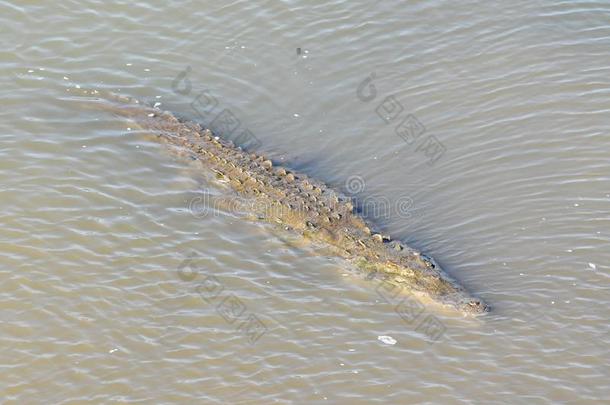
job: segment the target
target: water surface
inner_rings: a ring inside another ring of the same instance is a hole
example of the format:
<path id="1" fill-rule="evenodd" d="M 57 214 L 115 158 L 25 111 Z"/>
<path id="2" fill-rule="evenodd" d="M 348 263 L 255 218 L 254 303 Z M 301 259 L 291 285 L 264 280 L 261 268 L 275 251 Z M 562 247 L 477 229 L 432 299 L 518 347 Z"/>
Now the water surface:
<path id="1" fill-rule="evenodd" d="M 610 5 L 601 1 L 478 2 L 421 1 L 237 2 L 226 4 L 190 1 L 18 3 L 0 2 L 0 202 L 0 303 L 1 315 L 0 393 L 4 403 L 455 403 L 598 403 L 608 397 L 610 186 L 608 163 L 610 139 Z M 192 167 L 130 129 L 130 124 L 103 112 L 83 108 L 75 99 L 91 96 L 91 88 L 127 94 L 208 125 L 226 109 L 240 124 L 224 136 L 238 140 L 243 130 L 270 157 L 368 201 L 404 202 L 406 208 L 374 219 L 381 230 L 431 254 L 454 277 L 493 306 L 493 312 L 477 321 L 426 308 L 419 319 L 402 318 L 395 310 L 402 302 L 384 298 L 377 285 L 265 225 L 225 212 L 203 216 L 193 203 L 209 186 Z M 437 334 L 422 326 L 422 319 L 435 319 L 443 326 Z M 186 72 L 190 85 L 171 86 L 180 72 Z M 406 118 L 411 132 L 395 131 Z M 263 329 L 252 329 L 251 319 L 260 321 Z"/>

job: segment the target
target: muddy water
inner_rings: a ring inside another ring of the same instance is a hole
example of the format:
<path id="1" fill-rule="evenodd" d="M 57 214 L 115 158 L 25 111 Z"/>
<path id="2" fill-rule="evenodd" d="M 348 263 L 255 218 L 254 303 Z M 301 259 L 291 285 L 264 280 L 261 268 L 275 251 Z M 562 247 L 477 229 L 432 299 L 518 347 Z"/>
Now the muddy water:
<path id="1" fill-rule="evenodd" d="M 253 2 L 241 0 L 224 5 L 208 2 L 63 2 L 51 5 L 0 2 L 0 180 L 0 310 L 0 392 L 3 403 L 447 403 L 596 403 L 608 397 L 610 186 L 608 163 L 610 136 L 610 7 L 603 1 L 575 2 Z M 397 295 L 266 225 L 225 210 L 210 211 L 205 192 L 223 195 L 186 162 L 176 159 L 124 121 L 100 111 L 83 108 L 78 99 L 90 97 L 91 88 L 128 94 L 212 126 L 228 136 L 357 197 L 380 229 L 431 254 L 454 277 L 493 306 L 492 313 L 476 321 L 419 305 L 406 294 Z"/>

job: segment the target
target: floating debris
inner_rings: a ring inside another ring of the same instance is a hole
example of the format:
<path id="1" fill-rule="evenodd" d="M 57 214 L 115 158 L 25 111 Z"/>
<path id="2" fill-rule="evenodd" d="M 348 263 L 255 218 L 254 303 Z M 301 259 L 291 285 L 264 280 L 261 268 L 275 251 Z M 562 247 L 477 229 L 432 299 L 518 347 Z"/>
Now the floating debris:
<path id="1" fill-rule="evenodd" d="M 382 335 L 377 337 L 377 339 L 383 343 L 389 345 L 394 345 L 398 342 L 395 339 L 390 336 Z"/>

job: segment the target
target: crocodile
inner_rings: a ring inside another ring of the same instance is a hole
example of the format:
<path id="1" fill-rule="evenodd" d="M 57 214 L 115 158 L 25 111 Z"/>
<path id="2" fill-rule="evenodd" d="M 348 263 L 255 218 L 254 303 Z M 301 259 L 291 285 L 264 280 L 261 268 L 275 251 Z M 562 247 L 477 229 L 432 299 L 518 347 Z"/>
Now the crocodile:
<path id="1" fill-rule="evenodd" d="M 352 200 L 319 180 L 277 164 L 264 155 L 248 151 L 195 122 L 180 118 L 170 112 L 140 102 L 134 98 L 111 93 L 92 100 L 97 107 L 129 120 L 138 128 L 159 141 L 168 145 L 184 158 L 196 161 L 222 179 L 239 196 L 257 203 L 248 205 L 254 214 L 267 221 L 276 223 L 299 236 L 325 247 L 329 253 L 344 259 L 371 275 L 412 294 L 425 302 L 432 302 L 467 315 L 478 315 L 489 311 L 490 307 L 482 300 L 473 296 L 454 279 L 447 274 L 431 257 L 409 246 L 373 230 L 373 226 L 357 213 Z"/>

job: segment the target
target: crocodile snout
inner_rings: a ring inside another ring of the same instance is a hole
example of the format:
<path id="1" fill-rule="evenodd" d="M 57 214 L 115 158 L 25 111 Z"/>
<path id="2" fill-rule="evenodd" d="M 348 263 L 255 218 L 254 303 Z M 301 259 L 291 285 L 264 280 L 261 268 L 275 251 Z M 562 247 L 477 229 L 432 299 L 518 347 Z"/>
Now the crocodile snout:
<path id="1" fill-rule="evenodd" d="M 477 314 L 485 313 L 490 311 L 490 307 L 485 303 L 482 301 L 478 299 L 472 299 L 466 303 L 466 307 L 469 312 Z"/>

